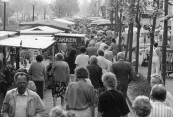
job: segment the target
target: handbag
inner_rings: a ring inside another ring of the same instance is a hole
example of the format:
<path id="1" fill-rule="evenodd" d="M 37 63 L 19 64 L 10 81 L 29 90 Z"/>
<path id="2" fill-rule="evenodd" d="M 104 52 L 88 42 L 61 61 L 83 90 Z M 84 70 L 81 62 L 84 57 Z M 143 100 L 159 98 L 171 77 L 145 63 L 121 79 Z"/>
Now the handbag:
<path id="1" fill-rule="evenodd" d="M 54 79 L 53 74 L 49 79 L 47 83 L 47 89 L 52 89 L 56 88 L 56 83 Z"/>
<path id="2" fill-rule="evenodd" d="M 123 117 L 121 112 L 119 108 L 116 106 L 116 111 L 117 110 L 119 116 L 122 117 Z M 116 100 L 110 91 L 108 89 L 108 91 L 115 101 L 115 103 L 117 106 L 116 101 Z"/>

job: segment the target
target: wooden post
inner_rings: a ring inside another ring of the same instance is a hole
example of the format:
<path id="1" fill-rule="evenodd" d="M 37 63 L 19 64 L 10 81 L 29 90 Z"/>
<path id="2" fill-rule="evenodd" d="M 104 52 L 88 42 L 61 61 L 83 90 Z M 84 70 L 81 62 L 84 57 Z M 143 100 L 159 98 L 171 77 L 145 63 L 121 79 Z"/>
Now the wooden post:
<path id="1" fill-rule="evenodd" d="M 20 48 L 18 48 L 20 47 L 16 48 L 16 69 L 19 69 L 20 67 L 20 63 L 19 65 L 20 59 Z"/>

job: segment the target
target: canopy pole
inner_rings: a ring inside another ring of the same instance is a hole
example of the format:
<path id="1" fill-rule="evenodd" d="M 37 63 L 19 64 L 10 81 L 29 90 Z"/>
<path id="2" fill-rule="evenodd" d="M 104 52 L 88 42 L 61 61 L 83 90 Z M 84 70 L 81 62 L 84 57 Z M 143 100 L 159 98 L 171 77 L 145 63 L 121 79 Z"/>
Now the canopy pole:
<path id="1" fill-rule="evenodd" d="M 20 57 L 20 48 L 18 46 L 16 49 L 16 69 L 19 69 L 20 65 L 19 67 Z"/>
<path id="2" fill-rule="evenodd" d="M 54 67 L 55 58 L 54 54 L 55 55 L 54 49 L 54 45 L 53 44 L 52 51 L 52 59 L 53 65 Z"/>

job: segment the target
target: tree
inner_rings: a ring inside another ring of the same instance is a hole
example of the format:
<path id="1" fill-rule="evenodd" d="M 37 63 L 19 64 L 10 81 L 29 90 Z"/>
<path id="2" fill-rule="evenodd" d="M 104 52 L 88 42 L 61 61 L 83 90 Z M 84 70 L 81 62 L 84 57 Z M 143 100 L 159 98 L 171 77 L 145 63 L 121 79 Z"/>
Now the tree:
<path id="1" fill-rule="evenodd" d="M 59 17 L 72 16 L 77 13 L 79 12 L 79 5 L 78 0 L 57 0 L 51 4 L 51 8 L 54 13 L 55 16 Z"/>

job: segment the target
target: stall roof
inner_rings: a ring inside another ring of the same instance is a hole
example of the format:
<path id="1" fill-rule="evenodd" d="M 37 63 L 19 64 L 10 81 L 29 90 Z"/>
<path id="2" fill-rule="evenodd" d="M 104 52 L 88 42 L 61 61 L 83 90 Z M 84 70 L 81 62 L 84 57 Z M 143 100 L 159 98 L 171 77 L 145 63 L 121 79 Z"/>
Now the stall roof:
<path id="1" fill-rule="evenodd" d="M 63 19 L 62 19 L 56 18 L 58 19 L 54 19 L 55 21 L 63 23 L 69 25 L 75 25 L 75 23 L 74 22 Z"/>
<path id="2" fill-rule="evenodd" d="M 2 40 L 0 40 L 0 46 L 4 46 L 15 47 L 19 47 L 33 49 L 46 49 L 48 48 L 56 42 L 54 39 L 53 41 L 54 37 L 40 37 L 24 36 L 19 36 L 17 37 L 13 37 Z"/>
<path id="3" fill-rule="evenodd" d="M 85 34 L 77 34 L 65 33 L 57 33 L 59 34 L 55 34 L 55 36 L 63 36 L 66 37 L 64 36 L 71 37 L 85 37 Z"/>
<path id="4" fill-rule="evenodd" d="M 19 32 L 9 31 L 0 31 L 0 37 L 2 37 L 10 35 L 14 35 L 18 33 Z"/>
<path id="5" fill-rule="evenodd" d="M 62 30 L 69 30 L 71 29 L 67 26 L 61 23 L 56 22 L 58 21 L 52 20 L 37 20 L 33 22 L 27 22 L 18 24 L 21 26 L 47 26 Z"/>
<path id="6" fill-rule="evenodd" d="M 58 33 L 62 32 L 60 33 L 64 32 L 64 31 L 53 28 L 46 26 L 37 26 L 39 27 L 29 28 L 31 29 L 22 30 L 21 29 L 20 34 L 27 35 L 29 34 L 34 35 L 51 35 L 57 33 Z"/>

